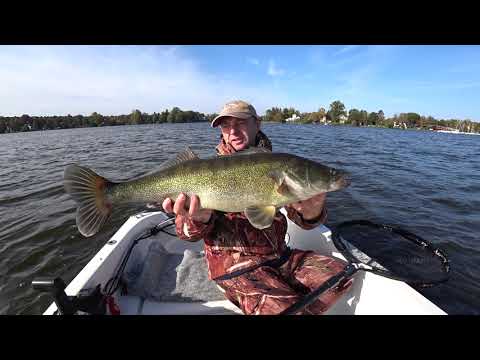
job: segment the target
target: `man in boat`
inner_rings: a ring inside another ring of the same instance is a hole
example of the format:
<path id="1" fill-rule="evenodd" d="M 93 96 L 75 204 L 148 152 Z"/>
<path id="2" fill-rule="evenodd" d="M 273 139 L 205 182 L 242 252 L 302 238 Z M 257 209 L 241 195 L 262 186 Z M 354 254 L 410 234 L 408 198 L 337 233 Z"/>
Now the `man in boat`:
<path id="1" fill-rule="evenodd" d="M 175 200 L 168 198 L 161 204 L 167 213 L 175 213 L 176 233 L 181 240 L 196 241 L 204 239 L 209 278 L 215 281 L 225 292 L 225 296 L 246 314 L 278 314 L 299 300 L 302 296 L 315 289 L 331 277 L 343 270 L 345 264 L 333 258 L 297 249 L 290 250 L 286 245 L 285 240 L 287 221 L 284 215 L 278 210 L 271 227 L 261 230 L 253 227 L 242 213 L 228 213 L 200 208 L 200 199 L 195 194 L 189 198 L 184 194 L 180 194 Z M 221 128 L 220 141 L 216 149 L 218 155 L 226 155 L 241 151 L 252 146 L 273 149 L 269 139 L 260 129 L 260 119 L 252 105 L 242 101 L 234 101 L 226 104 L 216 118 L 212 121 L 211 126 Z M 319 194 L 307 200 L 285 206 L 288 217 L 296 224 L 304 229 L 311 229 L 325 222 L 327 215 L 327 210 L 325 204 L 326 194 Z M 323 294 L 319 299 L 304 309 L 302 314 L 322 314 L 352 285 L 350 280 Z M 265 261 L 274 260 L 274 263 L 261 266 Z"/>

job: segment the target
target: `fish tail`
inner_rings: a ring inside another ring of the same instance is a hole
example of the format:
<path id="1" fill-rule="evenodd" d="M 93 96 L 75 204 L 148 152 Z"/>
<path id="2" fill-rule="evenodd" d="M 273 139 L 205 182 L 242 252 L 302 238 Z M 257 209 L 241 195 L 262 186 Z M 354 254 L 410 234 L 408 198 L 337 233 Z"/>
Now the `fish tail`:
<path id="1" fill-rule="evenodd" d="M 80 233 L 86 237 L 94 236 L 110 216 L 112 212 L 112 204 L 106 194 L 106 189 L 114 185 L 114 183 L 98 175 L 90 169 L 76 165 L 70 165 L 65 169 L 64 176 L 64 186 L 65 190 L 77 203 L 77 208 L 76 223 Z"/>

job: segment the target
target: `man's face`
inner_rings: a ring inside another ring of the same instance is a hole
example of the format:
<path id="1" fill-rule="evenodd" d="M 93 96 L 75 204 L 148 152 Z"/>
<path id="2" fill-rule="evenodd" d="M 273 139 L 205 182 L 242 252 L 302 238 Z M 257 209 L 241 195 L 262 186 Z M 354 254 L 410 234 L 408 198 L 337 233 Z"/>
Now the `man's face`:
<path id="1" fill-rule="evenodd" d="M 236 151 L 240 151 L 254 145 L 255 139 L 260 127 L 259 121 L 253 118 L 247 119 L 242 119 L 231 117 L 227 117 L 222 119 L 220 126 L 223 138 L 225 142 L 231 144 Z"/>

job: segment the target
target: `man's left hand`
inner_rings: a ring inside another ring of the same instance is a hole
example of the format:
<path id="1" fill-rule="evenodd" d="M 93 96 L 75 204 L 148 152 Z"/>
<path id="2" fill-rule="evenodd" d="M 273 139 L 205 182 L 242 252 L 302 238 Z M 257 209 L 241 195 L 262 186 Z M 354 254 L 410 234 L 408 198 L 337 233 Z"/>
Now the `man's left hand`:
<path id="1" fill-rule="evenodd" d="M 294 209 L 300 213 L 305 220 L 311 220 L 317 218 L 321 213 L 325 205 L 326 193 L 321 193 L 309 199 L 290 204 Z"/>

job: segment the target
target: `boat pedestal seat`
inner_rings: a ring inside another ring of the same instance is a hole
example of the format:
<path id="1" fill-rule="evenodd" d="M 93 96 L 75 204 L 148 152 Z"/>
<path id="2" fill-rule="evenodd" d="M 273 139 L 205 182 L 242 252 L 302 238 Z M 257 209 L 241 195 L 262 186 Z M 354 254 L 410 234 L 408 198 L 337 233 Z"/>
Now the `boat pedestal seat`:
<path id="1" fill-rule="evenodd" d="M 227 300 L 221 290 L 216 283 L 208 279 L 207 265 L 203 253 L 185 248 L 183 254 L 169 252 L 158 238 L 152 238 L 138 243 L 133 250 L 125 268 L 122 279 L 126 289 L 127 295 L 122 295 L 117 299 L 122 313 L 135 314 L 230 314 L 241 313 L 240 309 Z"/>

